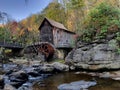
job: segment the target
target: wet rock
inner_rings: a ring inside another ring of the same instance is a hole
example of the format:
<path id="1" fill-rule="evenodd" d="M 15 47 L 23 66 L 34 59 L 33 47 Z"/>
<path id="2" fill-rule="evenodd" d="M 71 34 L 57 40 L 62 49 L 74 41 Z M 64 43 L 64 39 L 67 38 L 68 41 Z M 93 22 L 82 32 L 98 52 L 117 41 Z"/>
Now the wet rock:
<path id="1" fill-rule="evenodd" d="M 54 68 L 51 64 L 44 64 L 44 65 L 40 67 L 39 72 L 44 73 L 46 73 L 53 72 Z"/>
<path id="2" fill-rule="evenodd" d="M 36 81 L 34 82 L 38 81 L 43 80 L 43 77 L 41 76 L 35 77 L 31 77 L 30 75 L 29 80 L 29 82 L 32 82 Z"/>
<path id="3" fill-rule="evenodd" d="M 59 71 L 69 71 L 69 66 L 58 62 L 55 62 L 52 64 L 55 69 Z"/>
<path id="4" fill-rule="evenodd" d="M 35 77 L 39 76 L 40 74 L 40 73 L 36 71 L 34 67 L 29 67 L 25 69 L 25 70 L 27 74 L 32 76 Z"/>
<path id="5" fill-rule="evenodd" d="M 69 65 L 69 69 L 74 71 L 75 70 L 75 66 L 71 65 L 70 67 Z"/>
<path id="6" fill-rule="evenodd" d="M 114 71 L 110 72 L 105 72 L 99 75 L 99 77 L 103 77 L 103 79 L 106 75 L 108 78 L 112 78 L 114 80 L 120 80 L 120 71 Z"/>
<path id="7" fill-rule="evenodd" d="M 81 87 L 79 86 L 73 86 L 69 84 L 63 84 L 59 86 L 58 85 L 58 90 L 81 90 Z"/>
<path id="8" fill-rule="evenodd" d="M 111 78 L 114 80 L 118 80 L 119 82 L 120 78 L 120 77 Z"/>
<path id="9" fill-rule="evenodd" d="M 0 89 L 3 89 L 4 87 L 4 82 L 3 75 L 0 75 Z"/>
<path id="10" fill-rule="evenodd" d="M 105 72 L 101 74 L 98 76 L 101 78 L 110 78 L 111 76 L 111 74 L 109 72 Z"/>
<path id="11" fill-rule="evenodd" d="M 5 75 L 9 75 L 14 72 L 13 71 L 13 70 L 10 70 L 6 72 Z"/>
<path id="12" fill-rule="evenodd" d="M 28 73 L 30 75 L 34 77 L 40 76 L 40 74 L 36 71 L 32 71 Z"/>
<path id="13" fill-rule="evenodd" d="M 11 85 L 7 84 L 5 84 L 4 90 L 18 90 L 16 88 Z"/>
<path id="14" fill-rule="evenodd" d="M 4 64 L 4 70 L 6 75 L 8 75 L 12 73 L 12 72 L 16 72 L 20 70 L 22 67 L 21 65 L 11 63 L 9 64 Z"/>
<path id="15" fill-rule="evenodd" d="M 32 87 L 25 85 L 23 85 L 16 90 L 33 90 Z"/>
<path id="16" fill-rule="evenodd" d="M 26 72 L 21 70 L 17 72 L 13 72 L 10 76 L 9 75 L 10 79 L 15 78 L 19 79 L 28 80 L 28 75 L 25 73 Z"/>
<path id="17" fill-rule="evenodd" d="M 13 73 L 9 75 L 10 84 L 16 87 L 17 88 L 27 81 L 28 80 L 28 76 L 25 72 L 21 70 L 22 71 L 14 72 Z"/>
<path id="18" fill-rule="evenodd" d="M 82 81 L 84 80 L 80 81 L 72 82 L 69 84 L 62 84 L 58 86 L 58 90 L 81 90 L 86 89 L 92 86 L 95 86 L 97 83 L 93 81 Z"/>

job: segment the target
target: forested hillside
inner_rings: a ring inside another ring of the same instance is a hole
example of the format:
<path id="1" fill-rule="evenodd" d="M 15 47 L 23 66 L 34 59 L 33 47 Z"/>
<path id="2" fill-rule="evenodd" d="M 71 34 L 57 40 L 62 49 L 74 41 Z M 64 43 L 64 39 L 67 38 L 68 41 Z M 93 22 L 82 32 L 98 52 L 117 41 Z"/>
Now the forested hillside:
<path id="1" fill-rule="evenodd" d="M 38 34 L 38 28 L 40 24 L 44 17 L 46 17 L 54 20 L 64 24 L 70 31 L 75 31 L 80 36 L 79 39 L 81 39 L 84 41 L 90 41 L 96 38 L 103 38 L 107 35 L 105 34 L 116 32 L 119 30 L 120 30 L 120 0 L 78 0 L 52 0 L 52 1 L 47 7 L 43 9 L 43 11 L 36 14 L 31 15 L 27 18 L 18 22 L 11 20 L 7 14 L 0 13 L 0 20 L 3 25 L 2 26 L 0 29 L 0 40 L 4 40 L 9 41 L 8 39 L 12 39 L 10 40 L 15 41 L 21 42 L 26 44 L 30 44 L 36 41 L 38 41 L 39 37 L 38 39 L 39 32 Z"/>

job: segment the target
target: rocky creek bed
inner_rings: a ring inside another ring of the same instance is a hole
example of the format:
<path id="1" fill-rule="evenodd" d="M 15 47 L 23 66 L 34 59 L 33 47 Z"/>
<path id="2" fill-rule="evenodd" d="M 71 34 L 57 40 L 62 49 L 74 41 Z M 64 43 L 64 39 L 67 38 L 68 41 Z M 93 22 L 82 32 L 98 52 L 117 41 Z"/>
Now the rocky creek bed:
<path id="1" fill-rule="evenodd" d="M 61 72 L 68 71 L 69 69 L 68 65 L 63 64 L 61 63 L 55 62 L 51 64 L 46 63 L 42 64 L 36 63 L 38 64 L 33 64 L 29 65 L 23 64 L 23 65 L 11 63 L 7 64 L 4 64 L 2 69 L 0 70 L 5 73 L 3 75 L 1 72 L 0 79 L 0 89 L 7 90 L 29 90 L 33 87 L 31 86 L 35 84 L 34 83 L 41 81 L 42 81 L 46 78 L 56 73 Z"/>
<path id="2" fill-rule="evenodd" d="M 108 81 L 112 83 L 112 84 L 115 83 L 117 84 L 110 87 L 112 87 L 110 90 L 120 90 L 117 88 L 120 88 L 120 84 L 119 80 L 120 75 L 120 71 L 104 72 L 88 72 L 80 71 L 82 72 L 71 71 L 71 70 L 68 65 L 63 64 L 58 62 L 53 62 L 55 63 L 47 64 L 49 63 L 39 64 L 35 64 L 35 63 L 29 66 L 24 64 L 22 65 L 10 63 L 11 64 L 4 64 L 3 70 L 0 70 L 4 72 L 4 74 L 1 74 L 0 77 L 0 88 L 3 90 L 69 90 L 67 89 L 74 90 L 81 90 L 81 88 L 86 90 L 88 89 L 93 90 L 107 90 L 109 89 L 105 89 L 105 88 L 109 88 L 109 85 L 105 85 L 107 86 L 104 88 L 104 85 L 108 83 Z M 99 85 L 103 86 L 103 89 L 96 88 L 94 89 L 95 86 L 99 87 Z M 72 87 L 67 87 L 70 85 Z M 77 85 L 79 85 L 78 87 Z M 80 88 L 80 84 L 81 86 Z M 92 85 L 92 89 L 91 88 Z M 76 82 L 76 85 L 75 84 Z"/>

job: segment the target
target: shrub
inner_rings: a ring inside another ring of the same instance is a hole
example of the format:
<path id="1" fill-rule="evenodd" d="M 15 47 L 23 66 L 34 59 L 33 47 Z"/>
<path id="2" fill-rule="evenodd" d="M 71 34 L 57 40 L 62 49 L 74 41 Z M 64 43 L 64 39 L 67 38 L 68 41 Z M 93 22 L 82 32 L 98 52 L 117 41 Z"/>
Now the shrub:
<path id="1" fill-rule="evenodd" d="M 97 38 L 97 39 L 106 38 L 106 35 L 110 34 L 113 33 L 111 34 L 118 32 L 120 29 L 120 10 L 117 8 L 116 8 L 109 4 L 106 4 L 106 2 L 104 2 L 100 4 L 92 10 L 90 12 L 88 15 L 88 16 L 85 21 L 84 20 L 82 27 L 83 25 L 82 30 L 83 28 L 83 33 L 81 37 L 82 40 L 85 41 L 91 41 Z"/>

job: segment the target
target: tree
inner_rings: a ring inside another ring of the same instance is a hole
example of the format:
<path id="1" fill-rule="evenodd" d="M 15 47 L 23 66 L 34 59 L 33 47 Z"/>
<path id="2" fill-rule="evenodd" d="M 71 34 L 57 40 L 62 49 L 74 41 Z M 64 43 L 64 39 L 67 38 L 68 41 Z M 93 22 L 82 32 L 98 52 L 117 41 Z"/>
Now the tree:
<path id="1" fill-rule="evenodd" d="M 10 40 L 11 34 L 8 29 L 4 28 L 5 27 L 0 27 L 0 41 L 5 42 L 9 42 Z"/>
<path id="2" fill-rule="evenodd" d="M 73 29 L 71 30 L 75 31 L 79 30 L 81 22 L 85 17 L 83 16 L 85 16 L 84 13 L 84 8 L 83 8 L 85 4 L 84 5 L 84 0 L 69 0 L 68 4 L 67 2 L 67 9 L 68 7 L 67 12 L 68 16 L 67 14 L 68 17 L 67 22 L 68 26 L 70 26 L 69 29 Z"/>
<path id="3" fill-rule="evenodd" d="M 109 34 L 112 34 L 118 32 L 120 29 L 120 10 L 117 8 L 113 6 L 110 3 L 104 2 L 100 4 L 90 11 L 90 12 L 88 16 L 84 22 L 82 26 L 84 27 L 82 27 L 83 29 L 83 39 L 87 41 L 88 41 L 92 40 L 96 38 L 100 39 L 103 38 L 107 38 L 105 37 Z"/>
<path id="4" fill-rule="evenodd" d="M 64 24 L 65 25 L 66 16 L 65 11 L 65 10 L 60 3 L 54 2 L 53 2 L 49 4 L 42 12 L 45 16 L 49 18 Z"/>

